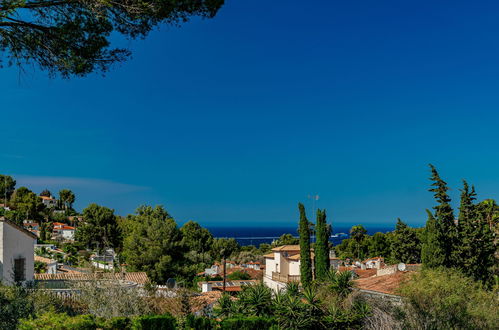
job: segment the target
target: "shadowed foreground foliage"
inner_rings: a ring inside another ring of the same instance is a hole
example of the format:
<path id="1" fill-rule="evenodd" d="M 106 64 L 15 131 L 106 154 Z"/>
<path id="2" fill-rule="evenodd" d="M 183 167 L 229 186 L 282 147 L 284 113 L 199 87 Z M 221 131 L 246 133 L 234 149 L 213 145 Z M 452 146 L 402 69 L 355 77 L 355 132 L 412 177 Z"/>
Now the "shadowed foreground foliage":
<path id="1" fill-rule="evenodd" d="M 118 33 L 128 38 L 144 37 L 159 23 L 178 24 L 188 21 L 191 16 L 213 17 L 223 4 L 223 0 L 186 0 L 182 1 L 170 0 L 9 0 L 2 0 L 0 4 L 0 53 L 3 52 L 8 64 L 20 66 L 24 64 L 36 64 L 53 75 L 58 73 L 64 77 L 83 76 L 93 72 L 106 72 L 115 63 L 124 61 L 130 54 L 130 50 L 112 47 L 110 41 L 111 33 Z"/>

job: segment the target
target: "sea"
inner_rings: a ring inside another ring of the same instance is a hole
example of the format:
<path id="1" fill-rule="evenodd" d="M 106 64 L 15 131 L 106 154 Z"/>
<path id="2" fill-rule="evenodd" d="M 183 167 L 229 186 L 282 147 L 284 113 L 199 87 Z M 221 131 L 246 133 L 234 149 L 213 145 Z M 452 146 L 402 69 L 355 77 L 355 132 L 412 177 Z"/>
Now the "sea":
<path id="1" fill-rule="evenodd" d="M 271 244 L 274 240 L 278 239 L 281 235 L 289 233 L 298 238 L 297 227 L 208 227 L 208 228 L 215 238 L 234 238 L 242 246 L 253 245 L 257 247 L 263 243 Z M 334 245 L 340 244 L 344 239 L 349 237 L 349 231 L 352 225 L 334 227 L 333 233 L 330 238 L 330 242 Z M 379 232 L 385 233 L 394 230 L 393 226 L 383 225 L 385 226 L 378 225 L 376 226 L 365 226 L 366 229 L 369 235 Z M 311 241 L 314 242 L 315 237 L 311 236 Z"/>

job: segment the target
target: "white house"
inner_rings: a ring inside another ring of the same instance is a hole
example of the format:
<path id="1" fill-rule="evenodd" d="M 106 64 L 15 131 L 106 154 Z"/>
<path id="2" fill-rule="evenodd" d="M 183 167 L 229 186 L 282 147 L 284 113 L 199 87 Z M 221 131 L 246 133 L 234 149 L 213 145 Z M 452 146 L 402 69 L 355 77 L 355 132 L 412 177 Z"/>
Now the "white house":
<path id="1" fill-rule="evenodd" d="M 273 252 L 263 256 L 265 259 L 265 272 L 263 278 L 263 282 L 272 289 L 277 291 L 286 287 L 287 283 L 294 282 L 300 282 L 300 249 L 299 245 L 285 245 L 283 246 L 277 247 L 271 250 Z"/>
<path id="2" fill-rule="evenodd" d="M 65 240 L 72 241 L 74 240 L 75 228 L 76 227 L 69 226 L 63 223 L 58 222 L 54 222 L 53 225 L 53 234 L 56 236 L 61 237 Z"/>
<path id="3" fill-rule="evenodd" d="M 57 200 L 52 197 L 42 196 L 38 196 L 42 199 L 42 203 L 48 208 L 55 208 L 57 205 Z"/>
<path id="4" fill-rule="evenodd" d="M 361 263 L 361 267 L 364 266 L 366 270 L 367 269 L 372 269 L 374 268 L 379 269 L 383 267 L 384 265 L 384 258 L 380 257 L 374 257 L 365 260 Z"/>
<path id="5" fill-rule="evenodd" d="M 34 245 L 36 242 L 36 236 L 23 228 L 0 216 L 0 281 L 5 284 L 12 284 L 15 282 L 21 282 L 25 283 L 34 279 Z"/>
<path id="6" fill-rule="evenodd" d="M 289 282 L 300 282 L 300 245 L 285 245 L 283 246 L 277 247 L 271 250 L 273 252 L 263 256 L 265 259 L 265 268 L 263 280 L 265 284 L 274 290 L 284 289 Z M 335 258 L 333 254 L 329 256 L 330 262 L 331 269 L 338 269 L 342 262 L 339 258 Z M 314 269 L 314 252 L 311 250 L 312 269 Z"/>

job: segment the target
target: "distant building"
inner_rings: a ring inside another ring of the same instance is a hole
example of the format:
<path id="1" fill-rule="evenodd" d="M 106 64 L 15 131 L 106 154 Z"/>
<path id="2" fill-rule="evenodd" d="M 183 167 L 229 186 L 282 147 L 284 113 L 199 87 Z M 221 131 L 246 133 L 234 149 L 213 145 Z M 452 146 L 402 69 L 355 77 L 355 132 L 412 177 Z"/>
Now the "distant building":
<path id="1" fill-rule="evenodd" d="M 57 206 L 57 200 L 51 196 L 50 197 L 44 196 L 38 196 L 42 199 L 42 203 L 48 208 L 56 208 Z"/>
<path id="2" fill-rule="evenodd" d="M 8 220 L 0 216 L 0 282 L 7 285 L 13 284 L 14 282 L 25 283 L 33 280 L 34 276 L 34 245 L 36 242 L 36 236 L 30 232 Z"/>
<path id="3" fill-rule="evenodd" d="M 45 273 L 50 274 L 56 274 L 57 272 L 57 261 L 52 259 L 40 256 L 36 256 L 35 254 L 34 259 L 34 261 L 37 262 L 41 262 L 45 264 L 47 269 Z"/>
<path id="4" fill-rule="evenodd" d="M 76 227 L 69 226 L 63 223 L 55 222 L 53 224 L 53 235 L 57 237 L 59 237 L 65 240 L 72 241 L 74 240 L 75 228 Z"/>

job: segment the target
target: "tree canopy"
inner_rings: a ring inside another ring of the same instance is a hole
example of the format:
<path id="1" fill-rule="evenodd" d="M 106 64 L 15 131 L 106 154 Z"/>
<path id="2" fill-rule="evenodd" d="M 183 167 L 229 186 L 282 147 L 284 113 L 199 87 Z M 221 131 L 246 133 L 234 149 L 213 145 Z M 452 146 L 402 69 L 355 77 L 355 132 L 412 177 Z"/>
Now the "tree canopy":
<path id="1" fill-rule="evenodd" d="M 5 202 L 5 197 L 7 198 L 7 202 L 9 200 L 15 189 L 16 182 L 11 176 L 5 175 L 1 175 L 0 173 L 0 199 Z"/>
<path id="2" fill-rule="evenodd" d="M 53 75 L 59 73 L 62 77 L 83 76 L 93 72 L 106 72 L 113 64 L 124 61 L 130 56 L 130 50 L 123 48 L 116 48 L 111 45 L 111 35 L 117 33 L 129 38 L 145 37 L 154 27 L 161 23 L 177 25 L 187 21 L 193 16 L 213 18 L 223 4 L 224 0 L 186 0 L 182 1 L 172 0 L 114 0 L 110 1 L 92 0 L 2 0 L 0 4 L 0 52 L 4 52 L 10 65 L 36 64 Z"/>

